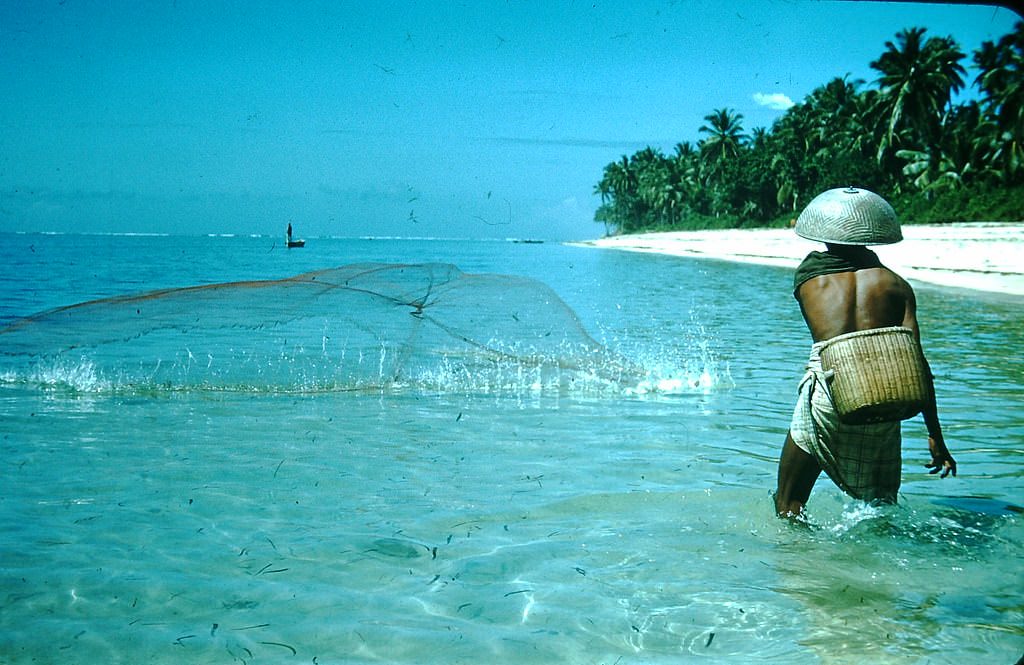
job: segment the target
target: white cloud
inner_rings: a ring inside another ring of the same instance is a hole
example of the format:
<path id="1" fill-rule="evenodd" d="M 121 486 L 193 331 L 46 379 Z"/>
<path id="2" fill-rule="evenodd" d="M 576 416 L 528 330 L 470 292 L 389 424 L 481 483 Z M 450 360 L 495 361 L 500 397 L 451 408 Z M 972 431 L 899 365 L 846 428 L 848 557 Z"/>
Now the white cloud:
<path id="1" fill-rule="evenodd" d="M 786 110 L 795 105 L 789 97 L 782 93 L 772 93 L 768 94 L 759 92 L 753 94 L 753 98 L 756 103 L 762 106 L 777 110 Z"/>

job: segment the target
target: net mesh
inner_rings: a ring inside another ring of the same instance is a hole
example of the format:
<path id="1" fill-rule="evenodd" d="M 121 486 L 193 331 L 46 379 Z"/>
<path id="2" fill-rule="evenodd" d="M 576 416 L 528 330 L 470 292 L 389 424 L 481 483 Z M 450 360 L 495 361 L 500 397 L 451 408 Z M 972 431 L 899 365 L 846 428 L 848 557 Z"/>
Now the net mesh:
<path id="1" fill-rule="evenodd" d="M 400 389 L 409 386 L 494 392 L 555 389 L 584 385 L 591 389 L 635 383 L 640 370 L 590 337 L 572 310 L 544 283 L 518 276 L 464 273 L 449 264 L 356 264 L 273 281 L 241 282 L 173 289 L 88 302 L 27 317 L 0 331 L 4 379 L 68 385 L 81 388 L 112 388 L 312 390 Z"/>

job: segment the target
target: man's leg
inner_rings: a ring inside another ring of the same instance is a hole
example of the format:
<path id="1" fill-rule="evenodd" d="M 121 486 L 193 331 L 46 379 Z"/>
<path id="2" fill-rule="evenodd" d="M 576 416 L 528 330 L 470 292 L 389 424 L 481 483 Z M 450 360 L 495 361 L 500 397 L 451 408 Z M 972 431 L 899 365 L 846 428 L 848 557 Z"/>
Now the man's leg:
<path id="1" fill-rule="evenodd" d="M 791 434 L 787 433 L 786 440 L 779 460 L 778 485 L 775 495 L 776 512 L 780 516 L 797 516 L 801 514 L 815 482 L 821 471 L 819 464 L 815 458 L 797 446 L 793 440 Z"/>

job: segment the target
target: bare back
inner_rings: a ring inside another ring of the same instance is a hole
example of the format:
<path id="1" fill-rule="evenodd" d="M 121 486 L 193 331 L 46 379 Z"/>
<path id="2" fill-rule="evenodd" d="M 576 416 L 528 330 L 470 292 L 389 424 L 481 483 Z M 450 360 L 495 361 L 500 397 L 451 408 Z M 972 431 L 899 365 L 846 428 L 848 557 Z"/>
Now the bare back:
<path id="1" fill-rule="evenodd" d="M 814 342 L 826 340 L 845 333 L 874 328 L 894 326 L 904 326 L 912 329 L 917 337 L 916 303 L 913 291 L 907 282 L 887 268 L 879 267 L 817 276 L 804 282 L 795 293 Z"/>

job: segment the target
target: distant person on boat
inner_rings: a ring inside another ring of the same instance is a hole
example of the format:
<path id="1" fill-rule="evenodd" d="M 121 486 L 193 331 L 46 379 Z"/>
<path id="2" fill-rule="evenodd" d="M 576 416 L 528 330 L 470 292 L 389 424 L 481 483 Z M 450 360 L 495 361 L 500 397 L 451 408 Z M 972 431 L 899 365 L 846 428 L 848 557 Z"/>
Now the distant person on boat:
<path id="1" fill-rule="evenodd" d="M 938 418 L 932 373 L 921 349 L 915 295 L 908 282 L 884 266 L 866 246 L 896 243 L 903 238 L 894 210 L 884 199 L 864 189 L 832 189 L 816 197 L 798 217 L 794 231 L 802 237 L 826 243 L 826 252 L 811 252 L 796 270 L 794 293 L 814 342 L 779 463 L 775 507 L 779 516 L 801 516 L 815 482 L 823 470 L 847 495 L 870 502 L 895 503 L 901 481 L 901 420 L 922 412 L 928 435 L 931 474 L 956 475 L 956 463 L 946 447 Z M 896 377 L 878 378 L 887 372 L 896 372 Z"/>
<path id="2" fill-rule="evenodd" d="M 287 239 L 288 243 L 292 243 L 293 232 L 291 223 L 289 221 L 287 228 Z"/>

